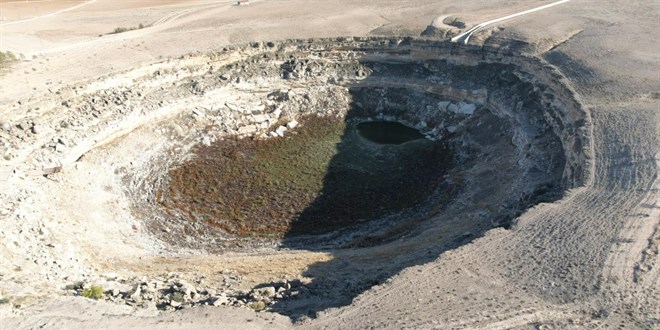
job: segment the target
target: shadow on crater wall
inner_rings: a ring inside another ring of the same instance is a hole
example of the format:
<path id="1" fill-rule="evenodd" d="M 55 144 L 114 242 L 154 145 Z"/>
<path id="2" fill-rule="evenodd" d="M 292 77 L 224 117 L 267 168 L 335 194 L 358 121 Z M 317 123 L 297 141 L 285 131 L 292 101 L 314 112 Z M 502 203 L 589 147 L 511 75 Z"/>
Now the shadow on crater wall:
<path id="1" fill-rule="evenodd" d="M 559 138 L 544 118 L 546 104 L 542 104 L 537 96 L 539 89 L 515 75 L 513 66 L 506 64 L 481 64 L 474 66 L 455 66 L 443 60 L 387 60 L 361 59 L 360 64 L 367 77 L 349 85 L 350 103 L 346 116 L 347 128 L 328 167 L 340 168 L 356 153 L 345 142 L 352 137 L 351 125 L 366 118 L 398 120 L 420 127 L 427 133 L 440 133 L 441 141 L 421 147 L 413 143 L 401 145 L 405 154 L 401 165 L 410 171 L 398 172 L 395 166 L 386 181 L 373 183 L 367 180 L 373 173 L 367 170 L 352 179 L 367 181 L 362 190 L 346 191 L 346 177 L 336 172 L 325 177 L 322 192 L 289 227 L 282 243 L 283 248 L 330 252 L 334 259 L 311 265 L 302 275 L 312 282 L 266 283 L 260 286 L 286 287 L 292 294 L 286 299 L 278 300 L 270 307 L 276 312 L 298 319 L 302 317 L 314 317 L 323 310 L 348 305 L 361 293 L 373 286 L 382 283 L 405 268 L 433 261 L 442 253 L 468 243 L 494 227 L 506 227 L 525 210 L 541 201 L 547 202 L 559 199 L 564 188 L 561 181 L 565 164 Z M 515 145 L 515 133 L 536 140 L 522 150 Z M 284 78 L 293 78 L 288 65 L 282 67 Z M 308 234 L 337 228 L 337 232 L 312 235 Z M 483 103 L 486 107 L 471 107 L 469 102 Z M 483 99 L 483 89 L 489 90 L 487 97 Z M 510 108 L 521 113 L 511 115 Z"/>
<path id="2" fill-rule="evenodd" d="M 271 307 L 273 311 L 289 316 L 296 320 L 302 317 L 313 317 L 325 309 L 349 305 L 356 296 L 375 285 L 380 284 L 405 268 L 430 262 L 446 251 L 467 243 L 476 237 L 481 236 L 483 232 L 460 233 L 444 244 L 424 244 L 399 247 L 399 243 L 409 240 L 406 236 L 414 232 L 417 226 L 442 211 L 445 206 L 459 191 L 460 183 L 448 179 L 448 174 L 454 163 L 452 147 L 446 140 L 434 141 L 422 139 L 395 146 L 376 146 L 386 153 L 388 148 L 398 148 L 400 164 L 392 164 L 390 159 L 380 169 L 369 163 L 362 169 L 345 169 L 354 173 L 343 173 L 335 170 L 324 178 L 323 190 L 317 199 L 309 205 L 291 225 L 283 240 L 282 248 L 301 249 L 330 252 L 334 255 L 332 260 L 311 265 L 302 275 L 313 280 L 308 283 L 294 282 L 289 284 L 296 295 L 288 299 L 278 301 Z M 370 118 L 381 112 L 397 118 L 406 112 L 406 99 L 386 109 L 371 108 L 363 102 L 368 96 L 361 87 L 380 82 L 378 75 L 371 75 L 357 85 L 348 89 L 352 100 L 345 119 L 347 123 L 341 142 L 336 145 L 337 151 L 328 168 L 345 168 L 347 161 L 359 155 L 353 143 L 345 143 L 350 139 L 354 139 L 356 122 Z M 266 283 L 258 287 L 284 287 L 286 283 Z M 308 233 L 337 229 L 336 233 L 313 235 Z M 347 184 L 346 178 L 363 182 L 363 185 Z M 351 191 L 345 188 L 358 186 L 363 188 Z M 386 171 L 376 174 L 361 170 Z M 386 181 L 377 182 L 373 180 L 388 177 Z"/>

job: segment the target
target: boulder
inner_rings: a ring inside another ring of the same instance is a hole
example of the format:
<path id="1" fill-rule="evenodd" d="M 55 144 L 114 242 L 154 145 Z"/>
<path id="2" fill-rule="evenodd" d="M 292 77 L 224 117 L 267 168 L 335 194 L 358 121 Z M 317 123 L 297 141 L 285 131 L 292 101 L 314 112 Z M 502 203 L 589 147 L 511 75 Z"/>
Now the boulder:
<path id="1" fill-rule="evenodd" d="M 30 123 L 26 122 L 23 122 L 17 125 L 17 126 L 19 129 L 24 131 L 30 128 L 31 128 L 31 127 Z"/>
<path id="2" fill-rule="evenodd" d="M 215 306 L 228 305 L 230 301 L 229 301 L 228 297 L 224 294 L 220 294 L 220 295 L 213 297 L 210 300 L 211 305 Z"/>
<path id="3" fill-rule="evenodd" d="M 467 103 L 459 103 L 458 108 L 459 106 L 457 113 L 467 115 L 473 115 L 476 109 L 476 105 L 475 104 Z"/>
<path id="4" fill-rule="evenodd" d="M 276 293 L 276 289 L 273 287 L 265 287 L 263 288 L 255 289 L 256 294 L 257 293 L 261 296 L 266 298 L 270 298 L 274 297 Z"/>
<path id="5" fill-rule="evenodd" d="M 282 110 L 282 106 L 279 106 L 271 113 L 274 118 L 277 119 L 281 116 Z"/>
<path id="6" fill-rule="evenodd" d="M 238 132 L 240 135 L 244 135 L 253 134 L 257 132 L 258 128 L 256 125 L 246 125 L 248 126 L 243 126 L 239 128 L 238 127 Z"/>
<path id="7" fill-rule="evenodd" d="M 279 126 L 276 130 L 275 132 L 278 136 L 283 137 L 286 131 L 287 131 L 287 127 L 283 126 Z"/>
<path id="8" fill-rule="evenodd" d="M 261 115 L 252 115 L 251 120 L 252 123 L 261 123 L 266 121 L 270 119 L 271 118 L 267 115 L 259 114 Z"/>
<path id="9" fill-rule="evenodd" d="M 438 103 L 438 108 L 441 110 L 447 110 L 448 106 L 452 103 L 448 101 L 441 101 L 439 102 Z"/>

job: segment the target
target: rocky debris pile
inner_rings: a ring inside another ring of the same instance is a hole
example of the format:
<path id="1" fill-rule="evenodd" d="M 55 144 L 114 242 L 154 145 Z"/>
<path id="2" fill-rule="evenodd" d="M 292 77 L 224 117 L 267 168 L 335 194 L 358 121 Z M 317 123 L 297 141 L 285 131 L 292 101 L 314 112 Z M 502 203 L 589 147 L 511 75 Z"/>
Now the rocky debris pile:
<path id="1" fill-rule="evenodd" d="M 97 282 L 79 282 L 65 286 L 65 291 L 72 295 L 101 300 L 141 308 L 174 311 L 201 305 L 208 306 L 228 306 L 250 308 L 256 311 L 270 310 L 277 302 L 292 299 L 299 299 L 310 295 L 310 289 L 299 280 L 285 281 L 257 287 L 251 290 L 242 290 L 237 288 L 242 280 L 241 276 L 229 273 L 224 275 L 222 280 L 214 283 L 207 281 L 207 277 L 199 276 L 190 281 L 183 279 L 177 272 L 166 275 L 149 279 L 145 277 L 136 277 L 125 279 L 117 277 L 102 281 L 102 285 Z M 98 297 L 94 292 L 98 289 Z"/>
<path id="2" fill-rule="evenodd" d="M 26 112 L 32 115 L 19 121 L 9 121 L 0 124 L 0 150 L 8 161 L 19 155 L 19 146 L 33 144 L 37 148 L 36 163 L 53 163 L 55 159 L 62 158 L 64 153 L 77 145 L 80 140 L 100 132 L 109 126 L 111 122 L 125 117 L 135 112 L 135 104 L 140 103 L 140 111 L 156 109 L 155 104 L 147 104 L 140 88 L 112 88 L 98 91 L 88 94 L 79 94 L 79 88 L 74 86 L 51 100 L 32 105 Z M 25 107 L 19 102 L 13 106 Z"/>
<path id="3" fill-rule="evenodd" d="M 248 307 L 257 310 L 269 310 L 274 305 L 279 302 L 298 299 L 305 298 L 311 295 L 311 291 L 309 287 L 298 280 L 289 281 L 285 281 L 278 283 L 272 283 L 265 286 L 259 286 L 255 288 L 240 301 L 245 301 Z"/>

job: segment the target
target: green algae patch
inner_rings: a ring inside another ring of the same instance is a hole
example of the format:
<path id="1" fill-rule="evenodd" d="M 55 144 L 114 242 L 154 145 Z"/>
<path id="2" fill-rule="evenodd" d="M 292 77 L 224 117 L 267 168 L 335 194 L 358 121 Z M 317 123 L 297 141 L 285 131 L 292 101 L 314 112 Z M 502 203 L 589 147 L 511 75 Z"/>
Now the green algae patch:
<path id="1" fill-rule="evenodd" d="M 451 156 L 441 142 L 419 139 L 399 145 L 377 145 L 362 138 L 354 125 L 337 118 L 311 116 L 301 119 L 301 125 L 284 137 L 264 139 L 234 139 L 219 141 L 214 145 L 197 148 L 193 159 L 170 171 L 168 180 L 159 193 L 161 203 L 170 213 L 179 211 L 192 221 L 202 221 L 238 236 L 280 237 L 287 235 L 323 233 L 378 218 L 413 207 L 424 201 L 437 189 L 448 167 Z"/>

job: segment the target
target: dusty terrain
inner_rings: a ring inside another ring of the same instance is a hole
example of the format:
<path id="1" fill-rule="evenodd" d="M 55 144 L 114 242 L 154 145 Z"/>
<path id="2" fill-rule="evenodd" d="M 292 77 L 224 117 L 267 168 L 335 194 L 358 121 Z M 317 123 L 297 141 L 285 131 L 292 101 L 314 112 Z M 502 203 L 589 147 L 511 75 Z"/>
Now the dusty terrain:
<path id="1" fill-rule="evenodd" d="M 250 6 L 236 7 L 233 1 L 0 1 L 0 49 L 23 56 L 1 75 L 0 112 L 0 202 L 0 328 L 292 328 L 635 328 L 650 329 L 660 327 L 660 92 L 660 46 L 654 33 L 660 29 L 659 4 L 647 1 L 572 1 L 540 12 L 497 23 L 474 34 L 466 47 L 445 40 L 479 23 L 549 3 L 545 1 L 254 1 Z M 394 219 L 357 229 L 353 234 L 304 239 L 245 240 L 222 236 L 181 216 L 162 213 L 156 193 L 169 169 L 194 157 L 190 152 L 198 144 L 209 146 L 230 136 L 269 136 L 272 124 L 285 126 L 309 111 L 326 115 L 395 118 L 438 138 L 451 136 L 463 167 L 453 171 L 447 180 L 463 187 L 430 216 Z M 107 291 L 99 301 L 78 296 L 95 284 Z M 359 112 L 365 103 L 369 109 L 386 109 L 377 113 Z M 414 105 L 423 110 L 386 112 Z M 110 35 L 118 26 L 134 30 Z"/>

